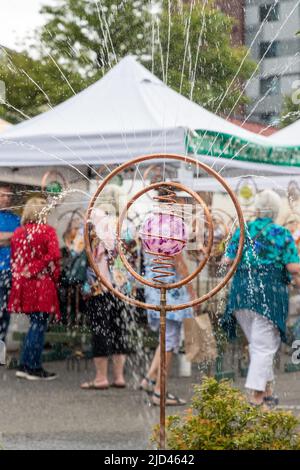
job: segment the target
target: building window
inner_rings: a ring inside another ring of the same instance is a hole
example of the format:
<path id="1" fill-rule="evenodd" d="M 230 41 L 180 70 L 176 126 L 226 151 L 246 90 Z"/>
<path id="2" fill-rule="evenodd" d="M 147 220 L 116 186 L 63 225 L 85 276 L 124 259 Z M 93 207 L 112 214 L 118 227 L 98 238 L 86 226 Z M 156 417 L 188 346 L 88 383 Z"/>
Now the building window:
<path id="1" fill-rule="evenodd" d="M 263 58 L 267 58 L 278 57 L 279 53 L 279 41 L 274 41 L 273 43 L 269 42 L 261 42 L 260 45 L 260 58 L 265 57 Z"/>
<path id="2" fill-rule="evenodd" d="M 279 19 L 279 3 L 275 4 L 265 4 L 260 7 L 260 21 L 263 22 L 265 21 L 270 22 L 278 21 Z"/>
<path id="3" fill-rule="evenodd" d="M 270 96 L 279 95 L 280 93 L 280 78 L 277 76 L 271 76 L 266 78 L 262 78 L 260 81 L 260 95 L 263 96 L 267 95 Z"/>

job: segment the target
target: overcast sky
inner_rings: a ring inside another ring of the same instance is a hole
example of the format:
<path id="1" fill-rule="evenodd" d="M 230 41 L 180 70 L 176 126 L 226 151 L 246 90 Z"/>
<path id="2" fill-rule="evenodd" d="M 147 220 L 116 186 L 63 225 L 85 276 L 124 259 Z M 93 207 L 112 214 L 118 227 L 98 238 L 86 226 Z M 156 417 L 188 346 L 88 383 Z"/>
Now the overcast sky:
<path id="1" fill-rule="evenodd" d="M 41 15 L 39 15 L 39 10 L 42 5 L 46 3 L 52 3 L 53 0 L 28 0 L 0 0 L 0 45 L 2 45 L 13 48 L 17 48 L 17 44 L 38 26 L 44 23 Z"/>

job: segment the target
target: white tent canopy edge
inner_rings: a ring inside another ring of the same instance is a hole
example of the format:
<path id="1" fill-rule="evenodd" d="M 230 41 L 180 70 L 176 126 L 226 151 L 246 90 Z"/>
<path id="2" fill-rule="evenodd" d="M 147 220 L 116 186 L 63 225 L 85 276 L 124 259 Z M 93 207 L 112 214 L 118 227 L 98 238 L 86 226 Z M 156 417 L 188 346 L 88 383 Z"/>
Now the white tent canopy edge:
<path id="1" fill-rule="evenodd" d="M 129 55 L 122 60 L 97 82 L 63 103 L 44 113 L 11 128 L 0 136 L 0 166 L 16 165 L 21 166 L 49 165 L 88 164 L 100 164 L 121 163 L 135 156 L 147 153 L 185 153 L 185 134 L 188 130 L 201 129 L 216 132 L 223 132 L 237 136 L 242 139 L 247 139 L 259 144 L 269 143 L 267 139 L 256 135 L 210 112 L 171 89 Z"/>

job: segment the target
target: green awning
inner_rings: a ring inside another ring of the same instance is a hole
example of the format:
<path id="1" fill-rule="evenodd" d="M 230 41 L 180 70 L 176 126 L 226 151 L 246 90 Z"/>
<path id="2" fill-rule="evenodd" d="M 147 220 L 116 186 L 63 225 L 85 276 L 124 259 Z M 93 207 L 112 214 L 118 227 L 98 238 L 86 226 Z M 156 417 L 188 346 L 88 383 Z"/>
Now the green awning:
<path id="1" fill-rule="evenodd" d="M 203 155 L 222 158 L 239 160 L 240 161 L 269 164 L 273 165 L 294 166 L 300 167 L 300 147 L 282 146 L 267 145 L 245 140 L 241 138 L 224 133 L 220 133 L 213 131 L 197 130 L 193 133 L 188 133 L 187 138 L 187 153 L 195 155 Z"/>

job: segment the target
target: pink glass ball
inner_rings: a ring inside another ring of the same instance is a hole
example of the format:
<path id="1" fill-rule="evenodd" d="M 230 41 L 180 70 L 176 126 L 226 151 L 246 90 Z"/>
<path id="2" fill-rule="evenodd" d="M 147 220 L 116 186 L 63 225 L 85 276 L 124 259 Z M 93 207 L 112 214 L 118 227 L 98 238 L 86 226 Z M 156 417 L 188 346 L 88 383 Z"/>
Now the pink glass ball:
<path id="1" fill-rule="evenodd" d="M 174 214 L 160 213 L 155 213 L 148 216 L 142 227 L 141 234 L 144 249 L 154 253 L 168 255 L 175 255 L 181 253 L 186 245 L 188 238 L 188 230 L 186 225 L 182 219 Z"/>

